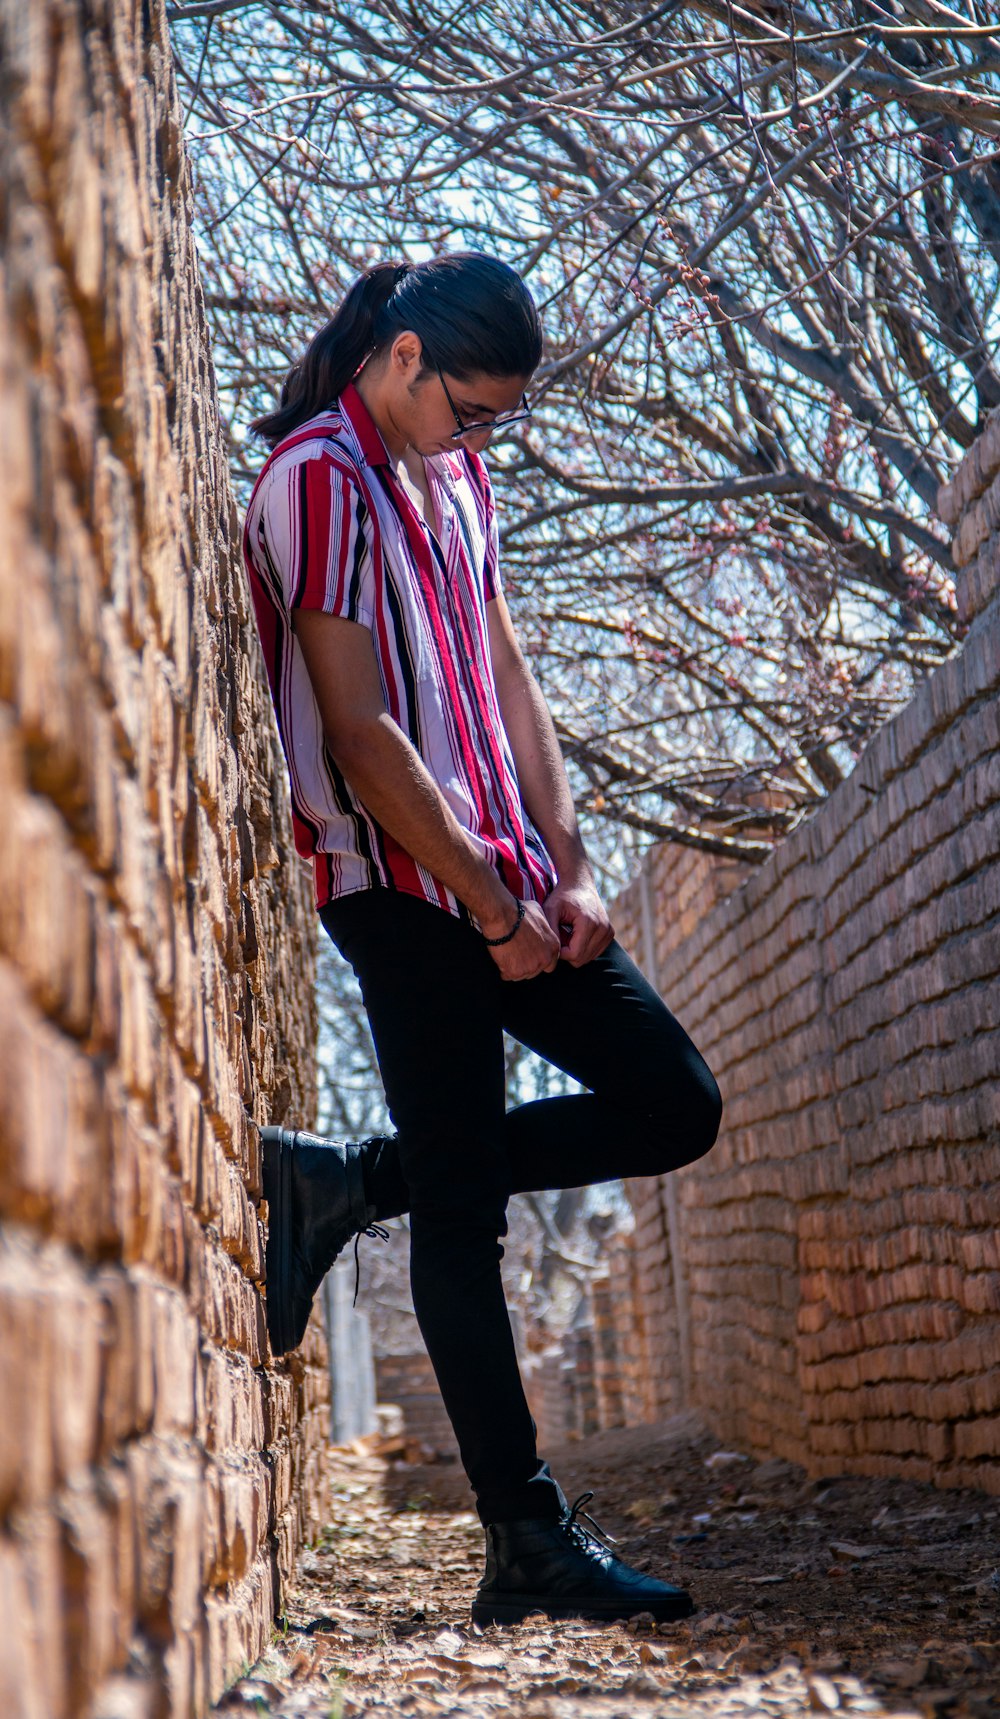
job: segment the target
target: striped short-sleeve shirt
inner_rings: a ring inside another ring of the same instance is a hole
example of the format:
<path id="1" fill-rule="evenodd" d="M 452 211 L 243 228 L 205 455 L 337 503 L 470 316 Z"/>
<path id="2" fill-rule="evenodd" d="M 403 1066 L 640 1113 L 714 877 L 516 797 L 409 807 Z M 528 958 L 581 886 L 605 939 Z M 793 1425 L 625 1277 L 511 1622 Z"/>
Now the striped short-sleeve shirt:
<path id="1" fill-rule="evenodd" d="M 500 590 L 497 528 L 490 480 L 481 458 L 465 448 L 425 459 L 441 537 L 427 525 L 394 474 L 383 439 L 353 384 L 330 406 L 276 444 L 255 482 L 245 519 L 242 546 L 280 737 L 288 767 L 296 847 L 313 864 L 317 905 L 363 889 L 389 888 L 421 897 L 468 921 L 468 908 L 379 825 L 341 773 L 324 736 L 320 713 L 291 617 L 296 608 L 316 609 L 357 622 L 370 630 L 388 712 L 417 750 L 463 829 L 515 896 L 542 901 L 555 882 L 555 868 L 523 805 L 510 745 L 502 722 L 490 658 L 486 605 Z"/>

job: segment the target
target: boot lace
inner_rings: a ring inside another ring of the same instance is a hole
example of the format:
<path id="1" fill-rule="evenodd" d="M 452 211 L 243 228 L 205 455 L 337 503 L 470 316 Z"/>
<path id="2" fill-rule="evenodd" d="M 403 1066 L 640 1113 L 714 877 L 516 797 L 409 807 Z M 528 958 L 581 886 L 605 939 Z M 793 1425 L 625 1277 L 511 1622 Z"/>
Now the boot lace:
<path id="1" fill-rule="evenodd" d="M 356 1272 L 355 1288 L 352 1306 L 356 1306 L 360 1283 L 360 1271 L 359 1246 L 362 1235 L 385 1241 L 389 1240 L 389 1231 L 383 1226 L 374 1222 L 356 1233 L 354 1243 L 354 1253 Z"/>
<path id="2" fill-rule="evenodd" d="M 576 1499 L 564 1521 L 564 1525 L 572 1538 L 585 1550 L 590 1550 L 590 1543 L 595 1542 L 605 1549 L 611 1545 L 617 1544 L 616 1538 L 601 1528 L 594 1518 L 582 1507 L 594 1497 L 593 1489 L 583 1493 Z M 581 1516 L 592 1525 L 589 1529 L 579 1520 Z"/>

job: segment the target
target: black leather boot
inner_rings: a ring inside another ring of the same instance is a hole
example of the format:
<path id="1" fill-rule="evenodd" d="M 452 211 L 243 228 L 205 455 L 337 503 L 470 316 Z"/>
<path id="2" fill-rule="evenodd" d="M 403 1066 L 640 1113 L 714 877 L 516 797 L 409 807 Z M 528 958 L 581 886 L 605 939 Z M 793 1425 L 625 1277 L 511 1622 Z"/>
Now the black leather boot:
<path id="1" fill-rule="evenodd" d="M 472 1620 L 479 1625 L 516 1623 L 534 1611 L 556 1618 L 578 1617 L 607 1622 L 647 1612 L 661 1622 L 688 1617 L 695 1609 L 690 1594 L 624 1564 L 579 1518 L 584 1504 L 594 1495 L 588 1491 L 559 1520 L 535 1519 L 487 1525 L 486 1571 L 472 1605 Z"/>
<path id="2" fill-rule="evenodd" d="M 304 1334 L 316 1289 L 347 1242 L 360 1233 L 384 1236 L 388 1233 L 374 1222 L 375 1212 L 366 1200 L 361 1159 L 366 1142 L 352 1143 L 328 1139 L 299 1130 L 266 1127 L 262 1129 L 263 1185 L 269 1212 L 265 1259 L 267 1328 L 273 1354 L 277 1357 L 298 1346 Z"/>

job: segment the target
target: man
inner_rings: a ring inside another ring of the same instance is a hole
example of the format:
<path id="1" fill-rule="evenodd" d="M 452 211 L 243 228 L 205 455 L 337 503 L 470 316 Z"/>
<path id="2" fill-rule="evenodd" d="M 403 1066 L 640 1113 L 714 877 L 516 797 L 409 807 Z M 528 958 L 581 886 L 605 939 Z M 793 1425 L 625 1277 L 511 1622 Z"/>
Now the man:
<path id="1" fill-rule="evenodd" d="M 533 299 L 513 269 L 479 253 L 455 253 L 415 266 L 383 264 L 361 276 L 286 380 L 279 409 L 253 425 L 272 445 L 249 505 L 243 545 L 291 786 L 297 848 L 312 861 L 321 921 L 360 979 L 396 1136 L 352 1144 L 275 1128 L 264 1131 L 268 1325 L 275 1354 L 301 1340 L 315 1289 L 344 1244 L 382 1219 L 409 1212 L 413 1303 L 487 1533 L 487 1570 L 473 1605 L 474 1620 L 510 1622 L 539 1609 L 560 1617 L 687 1616 L 691 1596 L 625 1566 L 582 1524 L 539 1454 L 516 1360 L 499 1270 L 509 1194 L 668 1171 L 701 1156 L 716 1139 L 722 1104 L 715 1081 L 695 1047 L 616 941 L 582 842 L 553 722 L 522 654 L 502 592 L 493 494 L 481 453 L 497 427 L 530 415 L 525 392 L 542 351 Z M 591 1089 L 504 1110 L 503 1029 Z"/>

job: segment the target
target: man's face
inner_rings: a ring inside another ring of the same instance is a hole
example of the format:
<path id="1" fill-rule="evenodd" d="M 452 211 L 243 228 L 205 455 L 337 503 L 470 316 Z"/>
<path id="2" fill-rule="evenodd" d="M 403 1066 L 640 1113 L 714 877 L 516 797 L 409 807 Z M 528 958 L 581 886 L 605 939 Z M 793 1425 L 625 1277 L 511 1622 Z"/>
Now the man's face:
<path id="1" fill-rule="evenodd" d="M 421 372 L 422 348 L 416 336 L 400 335 L 390 355 L 391 374 L 398 386 L 393 389 L 393 415 L 413 447 L 422 455 L 431 456 L 465 446 L 479 453 L 487 444 L 491 433 L 488 425 L 493 419 L 520 411 L 528 377 L 518 376 L 499 378 L 480 371 L 459 379 L 444 369 L 440 376 L 436 368 Z M 485 428 L 471 431 L 459 441 L 452 437 L 459 426 L 455 415 L 464 424 L 487 424 Z M 402 343 L 413 341 L 415 350 Z"/>

